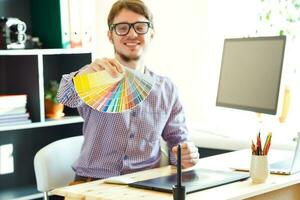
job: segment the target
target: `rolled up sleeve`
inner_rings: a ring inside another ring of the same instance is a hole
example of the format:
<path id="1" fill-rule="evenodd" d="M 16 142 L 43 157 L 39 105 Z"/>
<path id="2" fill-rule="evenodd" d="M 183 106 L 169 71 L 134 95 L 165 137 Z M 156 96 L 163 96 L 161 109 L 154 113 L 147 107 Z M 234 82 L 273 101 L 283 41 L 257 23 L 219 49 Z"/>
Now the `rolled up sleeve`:
<path id="1" fill-rule="evenodd" d="M 75 88 L 73 82 L 73 78 L 77 73 L 78 72 L 73 72 L 69 74 L 64 74 L 62 77 L 57 95 L 57 98 L 59 102 L 69 107 L 74 108 L 83 105 L 83 101 L 80 98 L 75 90 Z"/>
<path id="2" fill-rule="evenodd" d="M 188 131 L 186 125 L 186 120 L 182 104 L 180 103 L 176 89 L 174 91 L 174 99 L 171 113 L 165 126 L 163 132 L 162 136 L 163 138 L 167 143 L 169 148 L 170 154 L 170 163 L 172 164 L 176 164 L 176 160 L 175 156 L 171 153 L 171 148 L 180 143 L 188 141 L 189 139 Z"/>

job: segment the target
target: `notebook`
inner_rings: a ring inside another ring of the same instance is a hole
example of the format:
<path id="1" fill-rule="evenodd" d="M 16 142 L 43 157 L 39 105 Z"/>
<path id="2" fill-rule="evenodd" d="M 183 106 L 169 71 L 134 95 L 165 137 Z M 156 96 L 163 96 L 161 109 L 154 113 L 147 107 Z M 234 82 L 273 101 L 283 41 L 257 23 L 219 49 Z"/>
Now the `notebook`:
<path id="1" fill-rule="evenodd" d="M 190 193 L 210 188 L 230 183 L 243 180 L 249 178 L 249 173 L 245 172 L 229 171 L 220 171 L 205 169 L 194 169 L 196 170 L 187 171 L 182 173 L 182 183 L 186 188 L 186 193 Z M 177 184 L 177 178 L 176 174 L 152 179 L 136 182 L 129 184 L 129 186 L 133 187 L 146 189 L 172 193 L 172 186 Z"/>
<path id="2" fill-rule="evenodd" d="M 279 174 L 288 175 L 296 173 L 300 171 L 300 133 L 298 133 L 297 143 L 296 146 L 293 156 L 287 158 L 283 160 L 278 161 L 273 163 L 270 163 L 269 169 L 271 174 Z M 247 166 L 241 166 L 243 165 L 238 166 L 238 163 L 237 166 L 233 166 L 232 168 L 239 171 L 249 171 L 250 164 Z"/>

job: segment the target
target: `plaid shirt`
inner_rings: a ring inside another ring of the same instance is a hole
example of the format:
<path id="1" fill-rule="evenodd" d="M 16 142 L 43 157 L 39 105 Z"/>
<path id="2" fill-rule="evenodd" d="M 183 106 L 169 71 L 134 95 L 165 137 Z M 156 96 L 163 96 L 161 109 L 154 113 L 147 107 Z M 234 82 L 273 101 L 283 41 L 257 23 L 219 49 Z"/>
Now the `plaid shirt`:
<path id="1" fill-rule="evenodd" d="M 79 158 L 73 165 L 76 174 L 80 176 L 99 178 L 105 178 L 122 174 L 153 168 L 159 166 L 161 156 L 160 147 L 160 140 L 161 136 L 167 143 L 170 150 L 175 145 L 188 139 L 187 128 L 185 124 L 185 118 L 182 106 L 178 98 L 178 95 L 175 87 L 169 79 L 155 74 L 147 69 L 145 73 L 149 73 L 154 78 L 155 82 L 149 95 L 145 100 L 129 111 L 120 113 L 104 113 L 93 109 L 87 105 L 80 99 L 75 90 L 72 79 L 77 72 L 63 75 L 57 97 L 61 103 L 67 106 L 78 109 L 79 113 L 84 120 L 83 129 L 84 141 Z M 170 158 L 171 164 L 175 164 L 177 159 L 170 153 Z"/>

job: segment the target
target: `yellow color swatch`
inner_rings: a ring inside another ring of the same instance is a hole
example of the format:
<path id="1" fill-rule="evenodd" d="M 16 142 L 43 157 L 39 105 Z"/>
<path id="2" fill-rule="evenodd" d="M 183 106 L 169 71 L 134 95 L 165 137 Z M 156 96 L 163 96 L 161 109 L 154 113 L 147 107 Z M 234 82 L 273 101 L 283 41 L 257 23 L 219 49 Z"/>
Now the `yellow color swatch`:
<path id="1" fill-rule="evenodd" d="M 79 75 L 73 78 L 75 89 L 79 96 L 86 104 L 99 111 L 104 112 L 108 112 L 112 113 L 121 112 L 131 109 L 137 105 L 141 102 L 146 99 L 152 89 L 153 83 L 154 85 L 154 80 L 150 73 L 144 74 L 136 70 L 125 68 L 124 72 L 116 77 L 112 77 L 106 70 L 87 74 Z"/>

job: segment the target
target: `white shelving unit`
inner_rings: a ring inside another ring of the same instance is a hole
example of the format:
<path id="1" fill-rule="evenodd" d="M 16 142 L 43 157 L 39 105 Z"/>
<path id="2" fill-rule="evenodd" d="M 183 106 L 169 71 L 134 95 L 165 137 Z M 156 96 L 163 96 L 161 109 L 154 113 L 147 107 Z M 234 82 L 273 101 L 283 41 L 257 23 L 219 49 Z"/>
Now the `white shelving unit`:
<path id="1" fill-rule="evenodd" d="M 9 174 L 0 174 L 0 199 L 10 196 L 14 199 L 34 199 L 40 196 L 35 189 L 35 179 L 33 165 L 33 159 L 36 152 L 44 146 L 56 140 L 81 134 L 81 131 L 83 119 L 79 116 L 77 110 L 65 107 L 64 112 L 66 116 L 58 120 L 46 119 L 44 109 L 44 89 L 50 80 L 55 80 L 60 81 L 62 75 L 77 70 L 81 67 L 91 62 L 92 54 L 90 51 L 82 49 L 36 49 L 32 50 L 0 50 L 0 95 L 15 94 L 27 94 L 27 110 L 30 114 L 31 124 L 17 125 L 0 126 L 0 145 L 13 144 L 14 172 Z"/>

